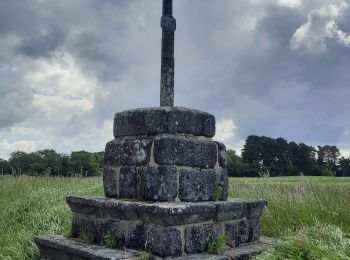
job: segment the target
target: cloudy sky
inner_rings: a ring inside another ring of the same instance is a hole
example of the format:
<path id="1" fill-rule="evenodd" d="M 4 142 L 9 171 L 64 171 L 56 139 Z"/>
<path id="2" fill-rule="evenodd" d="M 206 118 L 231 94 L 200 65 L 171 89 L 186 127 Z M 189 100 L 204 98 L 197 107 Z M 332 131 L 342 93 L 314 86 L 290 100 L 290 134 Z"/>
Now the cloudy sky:
<path id="1" fill-rule="evenodd" d="M 290 141 L 304 142 L 310 145 L 336 144 L 346 156 L 350 153 L 350 2 L 341 0 L 174 0 L 174 14 L 177 20 L 176 43 L 176 70 L 175 105 L 194 108 L 215 114 L 217 121 L 217 139 L 225 142 L 228 147 L 240 150 L 246 137 L 251 134 L 285 138 Z M 112 127 L 114 112 L 133 108 L 159 106 L 160 56 L 160 30 L 161 0 L 3 0 L 0 4 L 0 158 L 8 158 L 10 153 L 16 150 L 33 151 L 46 148 L 53 148 L 62 153 L 77 150 L 99 151 L 104 149 L 104 143 L 112 138 Z"/>

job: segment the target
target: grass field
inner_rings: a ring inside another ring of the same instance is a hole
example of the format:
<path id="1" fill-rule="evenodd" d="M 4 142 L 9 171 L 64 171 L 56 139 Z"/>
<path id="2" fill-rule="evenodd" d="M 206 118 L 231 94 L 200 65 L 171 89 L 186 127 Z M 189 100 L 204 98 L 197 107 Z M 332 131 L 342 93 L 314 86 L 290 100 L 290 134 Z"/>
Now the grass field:
<path id="1" fill-rule="evenodd" d="M 303 231 L 302 235 L 312 237 L 314 230 L 323 230 L 325 239 L 327 230 L 336 230 L 335 234 L 326 237 L 333 241 L 343 233 L 346 235 L 350 234 L 350 178 L 314 177 L 283 177 L 279 178 L 250 179 L 246 178 L 230 178 L 229 197 L 244 198 L 255 198 L 266 199 L 269 203 L 268 209 L 262 218 L 262 234 L 277 237 L 285 237 L 293 240 L 291 244 L 293 249 L 287 248 L 288 252 L 295 250 L 293 232 L 297 233 Z M 41 178 L 0 176 L 0 259 L 38 259 L 38 252 L 33 241 L 34 236 L 40 234 L 63 234 L 69 231 L 71 216 L 69 209 L 65 202 L 65 196 L 69 194 L 80 195 L 103 196 L 102 178 Z M 348 239 L 343 243 L 339 238 L 339 243 L 334 247 L 336 251 L 344 251 L 342 255 L 338 252 L 335 258 L 330 257 L 325 259 L 350 259 L 350 243 Z M 291 258 L 294 259 L 318 259 L 311 257 Z M 264 259 L 284 259 L 270 256 Z M 306 247 L 306 239 L 301 246 Z M 312 250 L 316 247 L 311 243 Z M 349 258 L 343 257 L 348 254 Z"/>

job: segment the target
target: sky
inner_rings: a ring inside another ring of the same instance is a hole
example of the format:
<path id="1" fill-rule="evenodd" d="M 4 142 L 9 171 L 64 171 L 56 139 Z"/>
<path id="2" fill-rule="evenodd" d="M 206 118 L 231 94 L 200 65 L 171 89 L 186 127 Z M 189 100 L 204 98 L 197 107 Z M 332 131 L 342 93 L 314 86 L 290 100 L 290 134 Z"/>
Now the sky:
<path id="1" fill-rule="evenodd" d="M 174 0 L 174 15 L 177 20 L 175 47 L 176 66 L 175 73 L 175 105 L 202 110 L 215 115 L 217 124 L 215 139 L 224 142 L 228 148 L 240 151 L 248 135 L 263 135 L 275 138 L 282 137 L 289 141 L 302 142 L 313 146 L 330 144 L 338 146 L 344 156 L 350 156 L 350 1 L 341 0 Z M 61 153 L 81 150 L 102 151 L 106 142 L 113 139 L 112 128 L 114 113 L 129 109 L 159 106 L 161 27 L 160 29 L 161 0 L 3 0 L 0 4 L 0 158 L 8 159 L 11 152 L 18 150 L 29 152 L 48 148 L 52 148 Z"/>

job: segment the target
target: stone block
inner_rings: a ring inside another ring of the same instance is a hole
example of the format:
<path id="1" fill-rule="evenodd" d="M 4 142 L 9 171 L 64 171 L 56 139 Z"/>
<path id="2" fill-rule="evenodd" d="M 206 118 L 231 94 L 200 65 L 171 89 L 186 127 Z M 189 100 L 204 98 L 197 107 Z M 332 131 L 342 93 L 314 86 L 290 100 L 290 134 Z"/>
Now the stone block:
<path id="1" fill-rule="evenodd" d="M 91 199 L 82 197 L 72 196 L 66 196 L 66 201 L 70 208 L 72 212 L 87 215 L 92 215 L 100 212 L 102 208 L 104 208 L 105 203 L 105 199 L 103 198 L 99 198 Z"/>
<path id="2" fill-rule="evenodd" d="M 141 219 L 143 223 L 147 223 L 166 226 L 177 226 L 191 224 L 213 220 L 216 213 L 216 209 L 215 205 L 208 203 L 203 202 L 193 203 L 183 203 L 157 203 L 151 204 L 147 203 L 143 203 L 138 206 L 138 212 Z"/>
<path id="3" fill-rule="evenodd" d="M 238 229 L 239 221 L 237 220 L 233 221 L 227 222 L 224 224 L 224 231 L 227 236 L 228 242 L 227 240 L 227 244 L 234 248 L 237 244 Z"/>
<path id="4" fill-rule="evenodd" d="M 213 137 L 215 134 L 215 117 L 207 113 L 195 110 L 177 107 L 159 107 L 155 108 L 150 108 L 129 110 L 118 113 L 115 115 L 114 124 L 114 137 L 128 136 L 153 135 L 163 133 L 169 133 L 173 134 L 178 133 L 183 133 L 201 136 Z"/>
<path id="5" fill-rule="evenodd" d="M 129 166 L 124 166 L 126 167 L 121 167 L 120 171 L 119 184 L 119 198 L 127 198 L 134 199 L 138 198 L 138 183 L 142 178 L 140 175 L 144 172 L 139 167 Z"/>
<path id="6" fill-rule="evenodd" d="M 250 201 L 247 201 L 247 218 L 254 219 L 260 218 L 260 217 L 264 211 L 267 207 L 267 201 L 263 200 L 254 200 Z"/>
<path id="7" fill-rule="evenodd" d="M 149 163 L 152 144 L 153 142 L 153 138 L 117 138 L 107 143 L 105 149 L 105 156 L 104 161 L 105 165 L 110 166 L 140 165 L 145 165 Z"/>
<path id="8" fill-rule="evenodd" d="M 224 202 L 216 204 L 216 209 L 217 213 L 216 217 L 216 221 L 220 221 L 235 220 L 243 218 L 245 215 L 245 209 L 244 205 L 242 201 L 224 201 Z"/>
<path id="9" fill-rule="evenodd" d="M 260 223 L 259 219 L 248 219 L 249 233 L 249 242 L 254 241 L 256 241 L 260 239 Z"/>
<path id="10" fill-rule="evenodd" d="M 217 161 L 217 147 L 214 142 L 187 137 L 183 137 L 165 134 L 156 137 L 154 141 L 154 158 L 156 163 L 160 165 L 170 165 L 187 166 L 205 168 L 214 168 Z"/>
<path id="11" fill-rule="evenodd" d="M 127 232 L 128 225 L 126 223 L 118 221 L 113 221 L 115 222 L 111 222 L 109 226 L 109 230 L 111 233 L 115 242 L 115 248 L 124 249 L 125 245 L 125 235 Z"/>
<path id="12" fill-rule="evenodd" d="M 249 237 L 250 239 L 250 228 L 248 222 L 244 219 L 240 219 L 242 220 L 238 220 L 227 222 L 224 224 L 225 232 L 228 238 L 228 243 L 229 245 L 234 247 L 236 246 L 240 246 L 241 244 L 250 242 Z"/>
<path id="13" fill-rule="evenodd" d="M 215 169 L 216 181 L 216 187 L 220 187 L 222 188 L 222 192 L 221 195 L 220 200 L 227 200 L 228 196 L 228 174 L 226 169 L 222 168 L 217 168 Z"/>
<path id="14" fill-rule="evenodd" d="M 222 232 L 221 225 L 217 224 L 204 224 L 202 225 L 190 226 L 186 227 L 185 232 L 185 251 L 190 254 L 197 253 L 205 252 L 206 251 L 209 244 L 209 243 L 214 242 L 216 241 L 218 237 Z"/>
<path id="15" fill-rule="evenodd" d="M 246 220 L 241 220 L 239 221 L 238 222 L 238 231 L 237 235 L 236 244 L 238 246 L 242 244 L 250 242 L 249 239 L 249 233 L 250 233 L 248 221 Z"/>
<path id="16" fill-rule="evenodd" d="M 146 250 L 149 251 L 158 256 L 165 257 L 169 257 L 180 256 L 182 253 L 182 245 L 181 232 L 176 228 L 172 227 L 168 227 L 149 225 L 147 228 L 147 239 Z"/>
<path id="17" fill-rule="evenodd" d="M 139 220 L 138 209 L 139 205 L 143 205 L 141 203 L 137 202 L 129 201 L 125 201 L 112 199 L 108 199 L 105 201 L 106 215 L 107 213 L 109 219 L 116 220 Z"/>
<path id="18" fill-rule="evenodd" d="M 226 169 L 227 164 L 227 160 L 226 147 L 223 143 L 215 141 L 216 145 L 217 143 L 218 149 L 218 158 L 219 166 L 225 169 Z"/>
<path id="19" fill-rule="evenodd" d="M 146 240 L 147 230 L 145 225 L 140 223 L 134 223 L 130 225 L 129 228 L 126 239 L 126 247 L 129 248 L 137 250 L 145 250 L 146 248 Z"/>
<path id="20" fill-rule="evenodd" d="M 114 198 L 118 198 L 119 192 L 119 179 L 120 167 L 113 167 L 105 166 L 103 172 L 103 183 L 105 195 L 107 197 Z"/>
<path id="21" fill-rule="evenodd" d="M 144 199 L 147 201 L 174 201 L 177 195 L 177 171 L 176 167 L 172 166 L 155 166 L 153 167 L 149 167 L 145 173 L 144 192 Z"/>
<path id="22" fill-rule="evenodd" d="M 211 170 L 203 170 L 190 168 L 188 169 L 181 169 L 179 172 L 179 199 L 182 201 L 189 201 L 193 202 L 198 201 L 208 201 L 213 199 L 213 195 L 217 187 L 216 180 L 215 170 L 209 169 Z"/>

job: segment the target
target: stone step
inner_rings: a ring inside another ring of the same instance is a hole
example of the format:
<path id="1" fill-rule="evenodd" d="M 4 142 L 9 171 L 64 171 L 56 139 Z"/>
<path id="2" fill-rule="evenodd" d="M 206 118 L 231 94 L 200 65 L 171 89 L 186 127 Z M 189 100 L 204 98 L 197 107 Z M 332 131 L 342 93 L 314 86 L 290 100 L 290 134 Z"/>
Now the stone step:
<path id="1" fill-rule="evenodd" d="M 59 236 L 37 236 L 35 241 L 40 250 L 43 259 L 48 260 L 85 260 L 89 259 L 98 260 L 123 260 L 127 259 L 134 260 L 140 259 L 139 257 L 140 251 L 128 250 L 115 250 L 95 245 L 88 245 L 72 240 Z M 248 259 L 253 256 L 255 256 L 265 250 L 273 244 L 275 240 L 263 236 L 259 241 L 252 243 L 243 245 L 234 249 L 229 247 L 221 256 L 216 255 L 198 254 L 179 257 L 173 259 L 184 260 L 239 260 Z M 162 259 L 158 257 L 153 258 L 154 259 Z"/>

